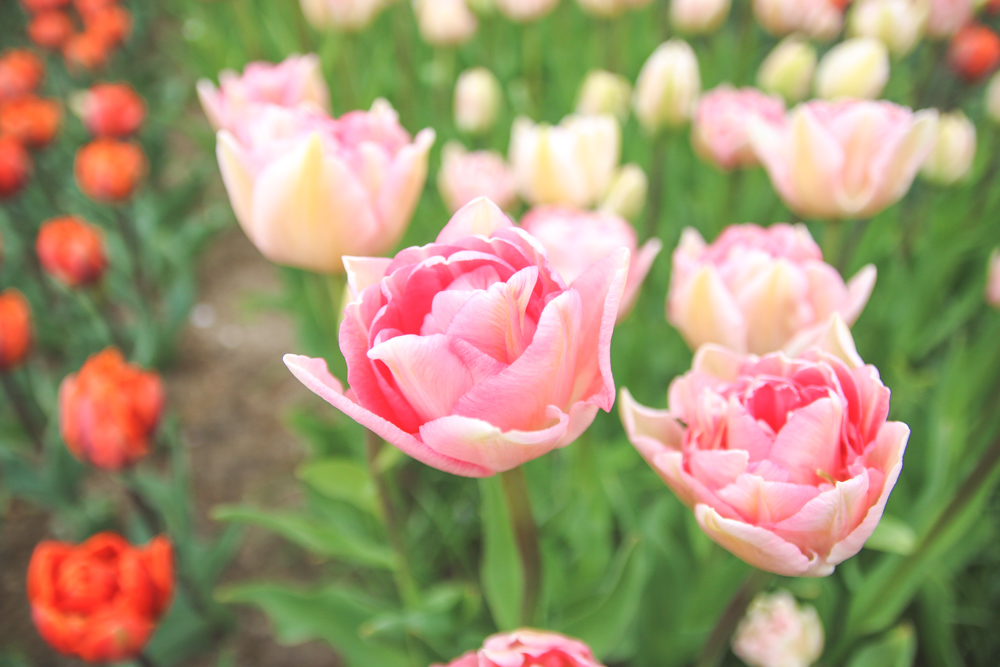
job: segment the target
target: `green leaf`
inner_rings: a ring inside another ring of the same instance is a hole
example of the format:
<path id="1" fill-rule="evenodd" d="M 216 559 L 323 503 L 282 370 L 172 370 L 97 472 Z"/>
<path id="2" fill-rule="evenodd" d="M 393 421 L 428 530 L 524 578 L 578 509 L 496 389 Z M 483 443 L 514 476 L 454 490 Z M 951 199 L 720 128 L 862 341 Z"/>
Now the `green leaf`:
<path id="1" fill-rule="evenodd" d="M 365 536 L 359 534 L 347 535 L 328 523 L 320 522 L 297 512 L 269 512 L 241 506 L 221 506 L 215 508 L 210 515 L 215 519 L 221 521 L 244 523 L 260 526 L 277 533 L 286 539 L 317 555 L 348 560 L 362 565 L 391 569 L 395 568 L 395 557 L 388 547 L 373 542 Z"/>
<path id="2" fill-rule="evenodd" d="M 291 645 L 319 639 L 327 642 L 353 667 L 410 667 L 410 661 L 405 653 L 395 648 L 367 641 L 359 632 L 359 626 L 386 609 L 341 587 L 329 587 L 316 591 L 304 591 L 275 584 L 260 583 L 226 587 L 217 593 L 218 600 L 227 603 L 251 603 L 262 609 L 272 621 L 277 639 L 281 642 Z"/>
<path id="3" fill-rule="evenodd" d="M 346 502 L 374 515 L 378 514 L 377 498 L 375 486 L 365 466 L 346 459 L 321 459 L 302 464 L 296 472 L 298 478 L 325 497 Z"/>
<path id="4" fill-rule="evenodd" d="M 893 516 L 885 514 L 882 518 L 874 532 L 865 545 L 865 548 L 904 556 L 912 553 L 917 541 L 916 533 L 909 524 Z"/>
<path id="5" fill-rule="evenodd" d="M 917 642 L 913 626 L 908 623 L 904 623 L 889 631 L 878 640 L 866 645 L 856 652 L 849 663 L 849 667 L 909 667 L 913 665 L 916 654 Z"/>
<path id="6" fill-rule="evenodd" d="M 519 628 L 523 583 L 523 574 L 520 559 L 505 502 L 499 478 L 488 478 L 480 480 L 482 522 L 484 547 L 481 574 L 483 593 L 496 625 L 502 632 Z"/>

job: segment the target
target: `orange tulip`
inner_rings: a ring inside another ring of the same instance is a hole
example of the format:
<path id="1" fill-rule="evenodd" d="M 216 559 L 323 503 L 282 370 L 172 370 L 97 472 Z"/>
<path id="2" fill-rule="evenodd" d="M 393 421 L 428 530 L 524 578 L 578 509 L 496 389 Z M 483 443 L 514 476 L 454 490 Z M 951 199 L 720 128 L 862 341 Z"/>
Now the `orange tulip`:
<path id="1" fill-rule="evenodd" d="M 43 223 L 36 241 L 36 250 L 42 268 L 55 278 L 72 287 L 88 285 L 99 281 L 107 267 L 107 254 L 102 230 L 80 218 L 73 216 L 63 216 Z"/>
<path id="2" fill-rule="evenodd" d="M 0 199 L 6 198 L 15 195 L 23 188 L 26 183 L 32 167 L 31 159 L 26 148 L 14 136 L 0 135 Z"/>
<path id="3" fill-rule="evenodd" d="M 1000 61 L 1000 37 L 988 27 L 981 25 L 971 24 L 962 28 L 953 38 L 948 50 L 948 60 L 954 70 L 964 79 L 971 82 L 975 82 L 983 79 L 996 69 Z"/>
<path id="4" fill-rule="evenodd" d="M 62 112 L 57 101 L 39 98 L 32 95 L 13 100 L 0 107 L 0 132 L 13 136 L 27 147 L 42 148 L 51 142 L 59 128 Z"/>
<path id="5" fill-rule="evenodd" d="M 98 201 L 113 202 L 121 201 L 129 197 L 146 171 L 146 158 L 138 144 L 107 138 L 99 138 L 81 148 L 77 153 L 75 163 L 75 173 L 77 182 L 81 190 L 90 197 Z"/>
<path id="6" fill-rule="evenodd" d="M 132 20 L 130 12 L 122 6 L 112 5 L 90 11 L 83 15 L 84 24 L 87 32 L 92 33 L 102 40 L 109 47 L 115 46 L 123 42 L 131 32 Z"/>
<path id="7" fill-rule="evenodd" d="M 28 26 L 28 34 L 31 40 L 40 47 L 55 50 L 60 50 L 64 44 L 72 35 L 75 31 L 75 27 L 67 14 L 59 10 L 50 10 L 36 14 Z"/>
<path id="8" fill-rule="evenodd" d="M 35 91 L 40 84 L 45 74 L 45 67 L 41 60 L 32 52 L 24 49 L 15 49 L 4 52 L 0 59 L 0 103 Z"/>
<path id="9" fill-rule="evenodd" d="M 71 0 L 21 0 L 22 4 L 27 11 L 33 13 L 37 13 L 60 8 L 67 6 Z"/>
<path id="10" fill-rule="evenodd" d="M 75 70 L 83 70 L 92 71 L 100 69 L 106 64 L 110 53 L 110 47 L 103 35 L 87 30 L 70 37 L 63 45 L 63 56 L 68 68 Z"/>
<path id="11" fill-rule="evenodd" d="M 145 102 L 129 84 L 120 84 L 99 84 L 92 87 L 85 96 L 82 109 L 83 121 L 88 130 L 97 136 L 126 137 L 136 132 L 142 123 L 146 112 Z"/>
<path id="12" fill-rule="evenodd" d="M 0 293 L 0 371 L 5 371 L 15 367 L 22 363 L 30 351 L 33 337 L 30 306 L 21 292 L 12 287 Z"/>

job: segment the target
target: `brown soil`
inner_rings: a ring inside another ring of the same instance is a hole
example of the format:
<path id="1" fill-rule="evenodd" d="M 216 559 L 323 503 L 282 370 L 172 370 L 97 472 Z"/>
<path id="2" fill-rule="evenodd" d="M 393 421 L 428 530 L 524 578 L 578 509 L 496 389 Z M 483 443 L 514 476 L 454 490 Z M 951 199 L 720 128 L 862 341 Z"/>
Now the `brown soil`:
<path id="1" fill-rule="evenodd" d="M 243 502 L 265 507 L 289 506 L 299 501 L 293 471 L 304 455 L 304 449 L 282 425 L 282 418 L 292 404 L 316 400 L 284 368 L 280 356 L 295 349 L 293 326 L 284 315 L 252 306 L 262 296 L 280 291 L 279 276 L 235 228 L 221 235 L 201 260 L 199 303 L 179 342 L 176 364 L 165 373 L 171 405 L 183 425 L 184 442 L 189 446 L 196 506 L 203 534 L 217 534 L 220 528 L 207 518 L 208 510 L 219 504 Z M 34 667 L 59 667 L 82 664 L 58 658 L 37 636 L 31 623 L 24 591 L 24 578 L 32 547 L 47 536 L 46 516 L 22 503 L 16 503 L 0 523 L 0 648 L 15 648 L 26 653 Z M 266 617 L 254 609 L 240 608 L 236 633 L 226 644 L 240 667 L 312 666 L 330 667 L 338 663 L 330 648 L 318 643 L 286 648 L 274 643 Z M 314 569 L 301 552 L 270 533 L 249 530 L 223 581 L 259 580 L 308 581 Z M 218 664 L 215 652 L 193 664 L 208 666 Z"/>

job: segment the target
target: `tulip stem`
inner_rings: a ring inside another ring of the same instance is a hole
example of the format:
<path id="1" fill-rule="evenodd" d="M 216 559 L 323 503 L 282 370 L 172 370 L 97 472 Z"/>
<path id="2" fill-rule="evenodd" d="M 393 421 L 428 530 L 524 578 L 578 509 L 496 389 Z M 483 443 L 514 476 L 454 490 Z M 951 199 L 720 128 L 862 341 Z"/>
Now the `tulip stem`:
<path id="1" fill-rule="evenodd" d="M 34 444 L 37 453 L 41 454 L 44 450 L 43 429 L 32 416 L 21 390 L 15 383 L 8 371 L 0 374 L 0 383 L 8 400 L 18 417 L 25 431 Z"/>
<path id="2" fill-rule="evenodd" d="M 151 660 L 146 654 L 140 653 L 135 658 L 138 663 L 143 667 L 156 667 L 156 663 Z"/>
<path id="3" fill-rule="evenodd" d="M 658 236 L 660 216 L 663 198 L 663 193 L 667 156 L 667 138 L 664 132 L 660 132 L 653 139 L 651 165 L 649 184 L 649 193 L 646 232 L 646 238 L 650 239 Z"/>
<path id="4" fill-rule="evenodd" d="M 848 267 L 849 259 L 846 246 L 847 226 L 847 221 L 841 220 L 830 220 L 825 223 L 826 227 L 823 243 L 824 262 L 836 268 L 842 275 Z"/>
<path id="5" fill-rule="evenodd" d="M 535 621 L 541 584 L 542 564 L 537 528 L 532 509 L 529 489 L 522 466 L 500 474 L 508 512 L 519 552 L 523 573 L 523 588 L 521 622 L 523 626 L 530 627 Z"/>
<path id="6" fill-rule="evenodd" d="M 760 592 L 765 589 L 772 578 L 772 574 L 754 568 L 747 576 L 728 604 L 711 632 L 697 663 L 697 667 L 717 667 L 722 661 L 729 649 L 731 638 L 737 626 L 744 616 L 748 607 L 755 596 Z"/>

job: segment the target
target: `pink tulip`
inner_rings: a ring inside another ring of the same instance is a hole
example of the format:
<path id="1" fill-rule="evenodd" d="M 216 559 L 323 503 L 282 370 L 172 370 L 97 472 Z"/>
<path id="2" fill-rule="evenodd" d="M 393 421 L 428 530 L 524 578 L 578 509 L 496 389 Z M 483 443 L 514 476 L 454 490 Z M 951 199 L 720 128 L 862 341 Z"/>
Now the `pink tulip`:
<path id="1" fill-rule="evenodd" d="M 867 302 L 875 283 L 876 269 L 871 265 L 865 267 L 846 284 L 835 268 L 823 262 L 822 253 L 804 225 L 775 224 L 766 229 L 754 224 L 731 225 L 709 246 L 695 229 L 686 229 L 673 256 L 673 269 L 667 303 L 667 318 L 681 333 L 693 350 L 710 342 L 738 351 L 762 354 L 776 351 L 823 326 L 832 314 L 837 313 L 850 325 L 857 319 Z"/>
<path id="2" fill-rule="evenodd" d="M 814 101 L 800 105 L 792 110 L 784 124 L 754 123 L 751 134 L 753 147 L 769 175 L 772 183 L 786 204 L 800 215 L 825 219 L 870 217 L 900 200 L 909 189 L 918 170 L 934 146 L 938 114 L 934 111 L 916 112 L 885 101 L 844 100 L 835 102 Z"/>
<path id="3" fill-rule="evenodd" d="M 424 130 L 413 140 L 399 124 L 395 111 L 383 100 L 377 100 L 369 112 L 353 111 L 336 120 L 315 111 L 259 105 L 233 132 L 219 131 L 217 151 L 221 172 L 237 219 L 251 241 L 270 261 L 322 273 L 341 272 L 343 255 L 378 254 L 392 249 L 405 231 L 426 181 L 428 151 L 434 140 L 433 130 Z"/>
<path id="4" fill-rule="evenodd" d="M 580 641 L 552 632 L 545 632 L 527 629 L 522 629 L 506 634 L 499 634 L 488 638 L 481 649 L 466 654 L 446 665 L 435 665 L 431 667 L 603 667 L 596 659 L 587 645 Z"/>
<path id="5" fill-rule="evenodd" d="M 856 554 L 875 530 L 901 469 L 909 429 L 905 424 L 887 421 L 890 392 L 880 381 L 877 369 L 860 361 L 846 326 L 834 319 L 829 345 L 811 347 L 795 359 L 780 352 L 760 357 L 742 355 L 710 344 L 699 349 L 690 372 L 670 383 L 667 411 L 643 407 L 624 389 L 619 411 L 630 439 L 643 457 L 685 504 L 693 508 L 699 525 L 711 539 L 755 567 L 786 576 L 827 576 L 837 564 Z"/>
<path id="6" fill-rule="evenodd" d="M 339 343 L 346 360 L 351 390 L 346 394 L 321 360 L 286 354 L 285 363 L 301 382 L 328 402 L 414 458 L 444 471 L 471 477 L 491 476 L 573 442 L 592 422 L 598 409 L 610 410 L 615 397 L 610 362 L 610 341 L 628 271 L 629 251 L 620 248 L 568 285 L 550 264 L 541 243 L 514 225 L 493 203 L 481 198 L 459 211 L 431 245 L 404 249 L 394 259 L 344 258 L 353 301 L 346 306 Z"/>
<path id="7" fill-rule="evenodd" d="M 791 594 L 784 590 L 773 593 L 760 593 L 752 602 L 734 634 L 732 646 L 733 652 L 750 667 L 811 667 L 822 655 L 824 643 L 824 632 L 818 613 L 813 606 L 800 606 Z"/>
<path id="8" fill-rule="evenodd" d="M 780 124 L 784 121 L 785 105 L 781 98 L 770 96 L 753 88 L 736 89 L 725 84 L 705 94 L 699 101 L 693 123 L 692 142 L 698 155 L 707 161 L 725 169 L 758 165 L 759 161 L 750 142 L 750 130 L 753 119 L 764 122 Z"/>
<path id="9" fill-rule="evenodd" d="M 608 212 L 592 212 L 560 207 L 538 207 L 528 212 L 521 220 L 520 226 L 539 241 L 547 250 L 550 262 L 567 283 L 571 283 L 597 262 L 604 259 L 618 248 L 627 248 L 633 257 L 619 311 L 619 320 L 623 319 L 631 309 L 637 299 L 640 287 L 662 247 L 659 239 L 651 239 L 637 251 L 637 238 L 633 227 L 623 218 Z"/>
<path id="10" fill-rule="evenodd" d="M 952 36 L 972 20 L 975 6 L 974 0 L 930 0 L 926 28 L 927 35 L 932 38 L 947 38 Z"/>
<path id="11" fill-rule="evenodd" d="M 204 111 L 214 129 L 226 129 L 233 131 L 241 122 L 250 107 L 260 104 L 272 104 L 290 108 L 306 105 L 328 112 L 330 108 L 329 92 L 321 71 L 319 59 L 316 55 L 297 56 L 293 55 L 277 65 L 265 62 L 254 62 L 247 65 L 242 75 L 227 69 L 219 74 L 219 89 L 208 79 L 201 79 L 197 85 L 197 91 Z"/>
<path id="12" fill-rule="evenodd" d="M 992 306 L 996 308 L 1000 308 L 1000 249 L 993 252 L 990 258 L 988 273 L 987 293 L 987 302 Z"/>
<path id="13" fill-rule="evenodd" d="M 505 210 L 513 206 L 517 200 L 516 182 L 513 173 L 502 156 L 494 151 L 468 151 L 458 143 L 449 143 L 443 148 L 441 168 L 438 177 L 438 186 L 444 202 L 453 213 L 477 198 L 486 197 Z"/>

